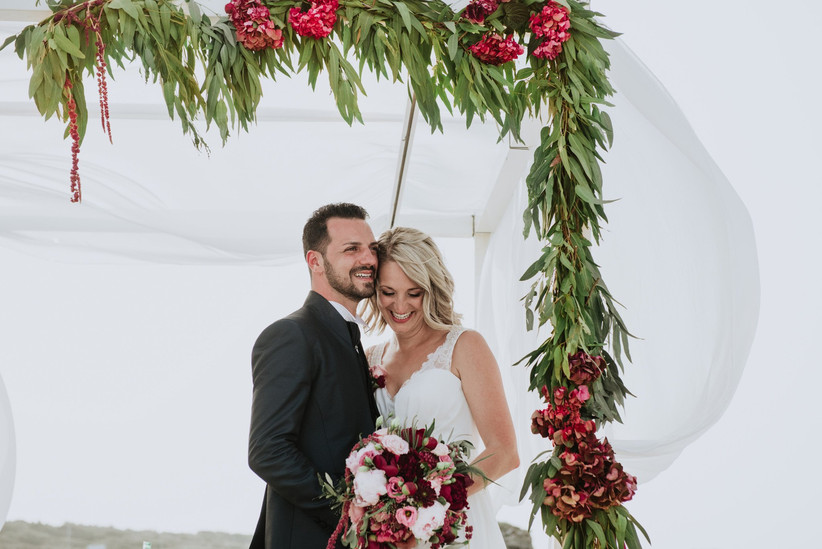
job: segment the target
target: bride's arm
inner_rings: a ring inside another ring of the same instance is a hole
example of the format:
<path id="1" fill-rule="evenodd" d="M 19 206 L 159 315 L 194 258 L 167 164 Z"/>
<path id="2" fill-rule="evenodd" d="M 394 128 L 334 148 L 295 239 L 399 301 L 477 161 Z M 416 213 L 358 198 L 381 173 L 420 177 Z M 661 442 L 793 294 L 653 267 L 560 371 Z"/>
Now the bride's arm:
<path id="1" fill-rule="evenodd" d="M 496 360 L 484 339 L 478 332 L 466 331 L 460 336 L 455 347 L 452 359 L 452 372 L 460 378 L 463 391 L 485 448 L 483 452 L 475 458 L 477 465 L 490 480 L 495 480 L 519 466 L 515 431 L 503 389 L 502 380 Z M 469 489 L 469 495 L 483 489 L 485 485 L 481 479 L 475 479 L 475 483 Z"/>

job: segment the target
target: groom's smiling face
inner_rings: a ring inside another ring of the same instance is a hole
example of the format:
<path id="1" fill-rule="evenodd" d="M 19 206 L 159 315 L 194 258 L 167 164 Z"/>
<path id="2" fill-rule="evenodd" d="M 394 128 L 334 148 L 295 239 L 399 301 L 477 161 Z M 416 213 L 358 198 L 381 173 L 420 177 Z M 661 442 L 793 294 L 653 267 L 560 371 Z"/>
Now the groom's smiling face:
<path id="1" fill-rule="evenodd" d="M 375 294 L 375 275 L 377 264 L 377 246 L 373 233 L 367 223 L 363 220 L 356 219 L 330 218 L 327 222 L 329 241 L 325 251 L 322 255 L 325 277 L 330 287 L 342 296 L 357 302 Z"/>

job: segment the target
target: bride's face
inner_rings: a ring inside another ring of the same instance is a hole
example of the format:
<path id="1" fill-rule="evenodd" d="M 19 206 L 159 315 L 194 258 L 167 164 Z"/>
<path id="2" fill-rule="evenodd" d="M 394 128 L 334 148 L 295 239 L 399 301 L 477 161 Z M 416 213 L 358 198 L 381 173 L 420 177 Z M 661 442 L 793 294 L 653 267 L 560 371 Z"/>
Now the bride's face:
<path id="1" fill-rule="evenodd" d="M 396 262 L 387 261 L 379 265 L 378 282 L 378 304 L 381 315 L 395 333 L 413 333 L 419 329 L 424 322 L 422 310 L 422 305 L 424 290 L 415 284 L 402 270 Z"/>

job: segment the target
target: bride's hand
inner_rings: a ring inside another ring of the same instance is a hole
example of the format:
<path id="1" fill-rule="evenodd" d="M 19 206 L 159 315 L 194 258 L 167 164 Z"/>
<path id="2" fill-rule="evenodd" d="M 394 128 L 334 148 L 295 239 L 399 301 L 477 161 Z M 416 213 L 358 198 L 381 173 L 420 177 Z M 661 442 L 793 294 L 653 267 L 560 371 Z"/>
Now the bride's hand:
<path id="1" fill-rule="evenodd" d="M 416 547 L 417 547 L 417 542 L 414 538 L 412 540 L 404 542 L 395 542 L 394 544 L 397 548 L 398 549 L 412 549 Z"/>

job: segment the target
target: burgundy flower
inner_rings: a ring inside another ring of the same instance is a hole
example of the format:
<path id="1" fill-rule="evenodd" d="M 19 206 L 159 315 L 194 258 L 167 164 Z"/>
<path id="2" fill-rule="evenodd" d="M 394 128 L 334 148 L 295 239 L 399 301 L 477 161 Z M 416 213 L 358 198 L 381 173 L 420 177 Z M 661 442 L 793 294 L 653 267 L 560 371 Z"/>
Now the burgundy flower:
<path id="1" fill-rule="evenodd" d="M 586 385 L 591 383 L 600 377 L 606 371 L 606 363 L 602 356 L 592 356 L 582 351 L 569 356 L 570 380 L 578 385 Z"/>
<path id="2" fill-rule="evenodd" d="M 399 468 L 399 475 L 407 482 L 415 482 L 421 475 L 422 471 L 418 457 L 414 455 L 414 452 L 410 452 L 401 456 L 400 456 L 397 463 Z"/>
<path id="3" fill-rule="evenodd" d="M 470 21 L 478 24 L 482 24 L 487 16 L 493 13 L 497 10 L 499 3 L 495 0 L 472 0 L 462 12 L 462 17 Z"/>
<path id="4" fill-rule="evenodd" d="M 480 41 L 469 47 L 473 55 L 485 63 L 493 65 L 500 65 L 513 60 L 523 53 L 524 49 L 510 36 L 504 38 L 500 35 L 495 33 L 488 33 Z"/>
<path id="5" fill-rule="evenodd" d="M 415 501 L 419 503 L 421 507 L 428 507 L 432 505 L 437 498 L 436 492 L 430 482 L 421 478 L 417 484 L 417 490 L 413 497 Z"/>
<path id="6" fill-rule="evenodd" d="M 461 510 L 467 507 L 467 488 L 474 482 L 471 478 L 461 474 L 454 474 L 455 482 L 442 486 L 440 490 L 440 496 L 446 499 L 450 504 L 449 508 L 455 511 Z"/>
<path id="7" fill-rule="evenodd" d="M 373 457 L 374 466 L 385 472 L 385 476 L 388 478 L 396 476 L 399 472 L 399 468 L 396 462 L 396 456 L 388 451 L 384 451 L 384 452 Z"/>

